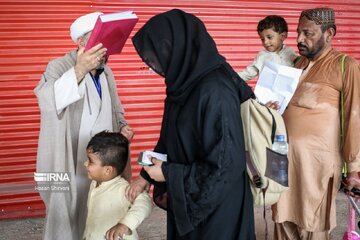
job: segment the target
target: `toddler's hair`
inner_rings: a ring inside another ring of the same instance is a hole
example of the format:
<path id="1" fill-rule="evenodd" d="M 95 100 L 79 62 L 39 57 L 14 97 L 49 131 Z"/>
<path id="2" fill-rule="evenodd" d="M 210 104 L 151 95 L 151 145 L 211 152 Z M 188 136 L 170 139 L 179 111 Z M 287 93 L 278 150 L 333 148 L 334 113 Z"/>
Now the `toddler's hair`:
<path id="1" fill-rule="evenodd" d="M 124 170 L 126 166 L 128 160 L 129 150 L 129 143 L 126 137 L 117 132 L 102 131 L 94 136 L 89 142 L 87 147 L 87 151 L 88 150 L 97 155 L 98 155 L 102 163 L 102 166 L 111 166 L 115 167 L 117 171 L 117 175 L 120 175 Z"/>
<path id="2" fill-rule="evenodd" d="M 258 33 L 262 32 L 264 30 L 268 29 L 272 29 L 279 34 L 285 32 L 287 33 L 288 31 L 288 27 L 287 23 L 283 17 L 276 15 L 270 15 L 266 17 L 259 22 L 257 28 Z"/>

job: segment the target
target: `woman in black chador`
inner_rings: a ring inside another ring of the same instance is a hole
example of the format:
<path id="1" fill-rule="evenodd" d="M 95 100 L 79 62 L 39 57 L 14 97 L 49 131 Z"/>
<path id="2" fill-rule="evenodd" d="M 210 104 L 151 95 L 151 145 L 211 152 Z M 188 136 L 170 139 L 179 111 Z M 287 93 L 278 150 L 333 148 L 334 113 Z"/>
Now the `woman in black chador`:
<path id="1" fill-rule="evenodd" d="M 167 239 L 196 240 L 255 240 L 252 196 L 246 171 L 242 123 L 240 113 L 240 103 L 252 96 L 252 91 L 237 75 L 222 56 L 218 52 L 215 43 L 208 33 L 202 21 L 193 15 L 175 9 L 152 17 L 136 34 L 132 39 L 135 47 L 142 60 L 156 72 L 165 78 L 166 94 L 163 118 L 159 140 L 154 151 L 167 154 L 167 163 L 153 158 L 154 166 L 142 168 L 140 177 L 133 182 L 128 192 L 128 196 L 131 200 L 140 191 L 148 187 L 150 183 L 154 184 L 154 200 L 157 205 L 167 210 Z"/>

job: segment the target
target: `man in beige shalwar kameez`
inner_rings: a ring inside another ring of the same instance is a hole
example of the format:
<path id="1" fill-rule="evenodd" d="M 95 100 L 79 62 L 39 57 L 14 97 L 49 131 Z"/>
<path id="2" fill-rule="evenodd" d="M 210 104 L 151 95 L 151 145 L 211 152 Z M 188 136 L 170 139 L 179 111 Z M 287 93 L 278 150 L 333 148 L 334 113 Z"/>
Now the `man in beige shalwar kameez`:
<path id="1" fill-rule="evenodd" d="M 40 191 L 40 195 L 46 205 L 46 217 L 43 238 L 47 240 L 80 240 L 83 233 L 86 219 L 86 206 L 89 186 L 90 184 L 84 164 L 87 159 L 86 152 L 86 146 L 93 135 L 104 130 L 119 132 L 131 140 L 134 133 L 124 119 L 124 111 L 118 96 L 115 80 L 111 70 L 105 65 L 107 60 L 106 49 L 100 44 L 84 52 L 84 47 L 98 17 L 102 13 L 96 12 L 79 17 L 72 25 L 70 29 L 72 40 L 78 45 L 78 49 L 71 52 L 60 58 L 54 60 L 49 63 L 35 91 L 41 112 L 41 126 L 37 158 L 37 172 L 66 172 L 70 174 L 69 192 Z M 130 161 L 128 163 L 123 177 L 129 181 L 131 176 Z"/>
<path id="2" fill-rule="evenodd" d="M 283 116 L 288 130 L 289 140 L 289 190 L 283 194 L 277 204 L 273 205 L 273 219 L 275 223 L 274 239 L 283 240 L 316 240 L 329 239 L 330 232 L 336 225 L 336 211 L 335 200 L 341 180 L 342 157 L 347 163 L 347 170 L 349 175 L 358 178 L 356 173 L 360 171 L 360 71 L 358 63 L 348 55 L 345 60 L 344 78 L 342 81 L 341 66 L 342 54 L 331 47 L 331 42 L 336 33 L 334 9 L 325 8 L 304 10 L 300 17 L 297 30 L 298 34 L 298 47 L 301 58 L 294 67 L 304 69 L 296 91 Z M 344 149 L 340 151 L 340 91 L 344 91 L 345 129 Z"/>

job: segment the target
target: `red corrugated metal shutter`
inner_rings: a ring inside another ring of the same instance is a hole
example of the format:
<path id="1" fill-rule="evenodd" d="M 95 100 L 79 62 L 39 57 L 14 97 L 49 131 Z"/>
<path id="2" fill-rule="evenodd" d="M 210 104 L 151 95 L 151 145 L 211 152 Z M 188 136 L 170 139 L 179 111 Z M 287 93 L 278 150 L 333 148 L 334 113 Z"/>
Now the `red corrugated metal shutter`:
<path id="1" fill-rule="evenodd" d="M 323 6 L 324 2 L 317 0 L 289 0 L 268 2 L 264 0 L 244 1 L 229 0 L 225 1 L 174 1 L 163 0 L 151 1 L 127 0 L 121 1 L 117 0 L 89 1 L 70 0 L 54 1 L 43 0 L 33 1 L 20 0 L 0 1 L 0 147 L 0 219 L 34 216 L 43 216 L 44 207 L 37 193 L 29 191 L 19 191 L 25 184 L 33 184 L 33 173 L 35 169 L 37 142 L 39 130 L 39 111 L 33 91 L 48 61 L 63 55 L 75 47 L 69 36 L 69 25 L 79 15 L 93 11 L 111 12 L 132 9 L 141 18 L 132 34 L 152 16 L 157 13 L 174 8 L 179 8 L 199 16 L 204 22 L 217 43 L 220 51 L 237 70 L 243 69 L 262 48 L 255 29 L 259 20 L 267 15 L 274 14 L 282 15 L 289 23 L 289 36 L 285 43 L 296 49 L 296 29 L 299 13 L 304 9 Z M 120 97 L 126 110 L 126 118 L 137 133 L 131 146 L 133 171 L 136 177 L 140 169 L 136 162 L 139 151 L 153 148 L 158 137 L 162 115 L 165 86 L 162 79 L 147 69 L 137 55 L 130 41 L 128 41 L 121 55 L 112 56 L 109 64 L 115 73 Z M 360 60 L 360 50 L 358 46 L 360 38 L 360 2 L 356 0 L 328 0 L 326 6 L 336 9 L 338 31 L 333 46 Z M 10 187 L 7 193 L 3 191 L 6 186 Z"/>

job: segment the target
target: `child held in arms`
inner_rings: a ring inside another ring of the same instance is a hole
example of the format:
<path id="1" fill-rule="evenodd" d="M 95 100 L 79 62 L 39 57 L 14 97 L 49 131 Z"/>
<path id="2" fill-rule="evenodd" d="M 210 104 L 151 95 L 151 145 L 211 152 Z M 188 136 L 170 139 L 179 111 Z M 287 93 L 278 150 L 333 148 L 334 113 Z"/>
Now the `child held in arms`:
<path id="1" fill-rule="evenodd" d="M 288 29 L 287 23 L 283 17 L 275 15 L 270 15 L 261 20 L 258 24 L 257 29 L 258 34 L 265 49 L 259 52 L 256 56 L 253 62 L 244 70 L 238 73 L 241 78 L 245 81 L 248 81 L 252 79 L 257 76 L 262 69 L 265 61 L 266 60 L 272 61 L 271 62 L 292 67 L 294 65 L 294 61 L 297 56 L 295 54 L 293 48 L 285 46 L 283 43 L 287 37 Z"/>

